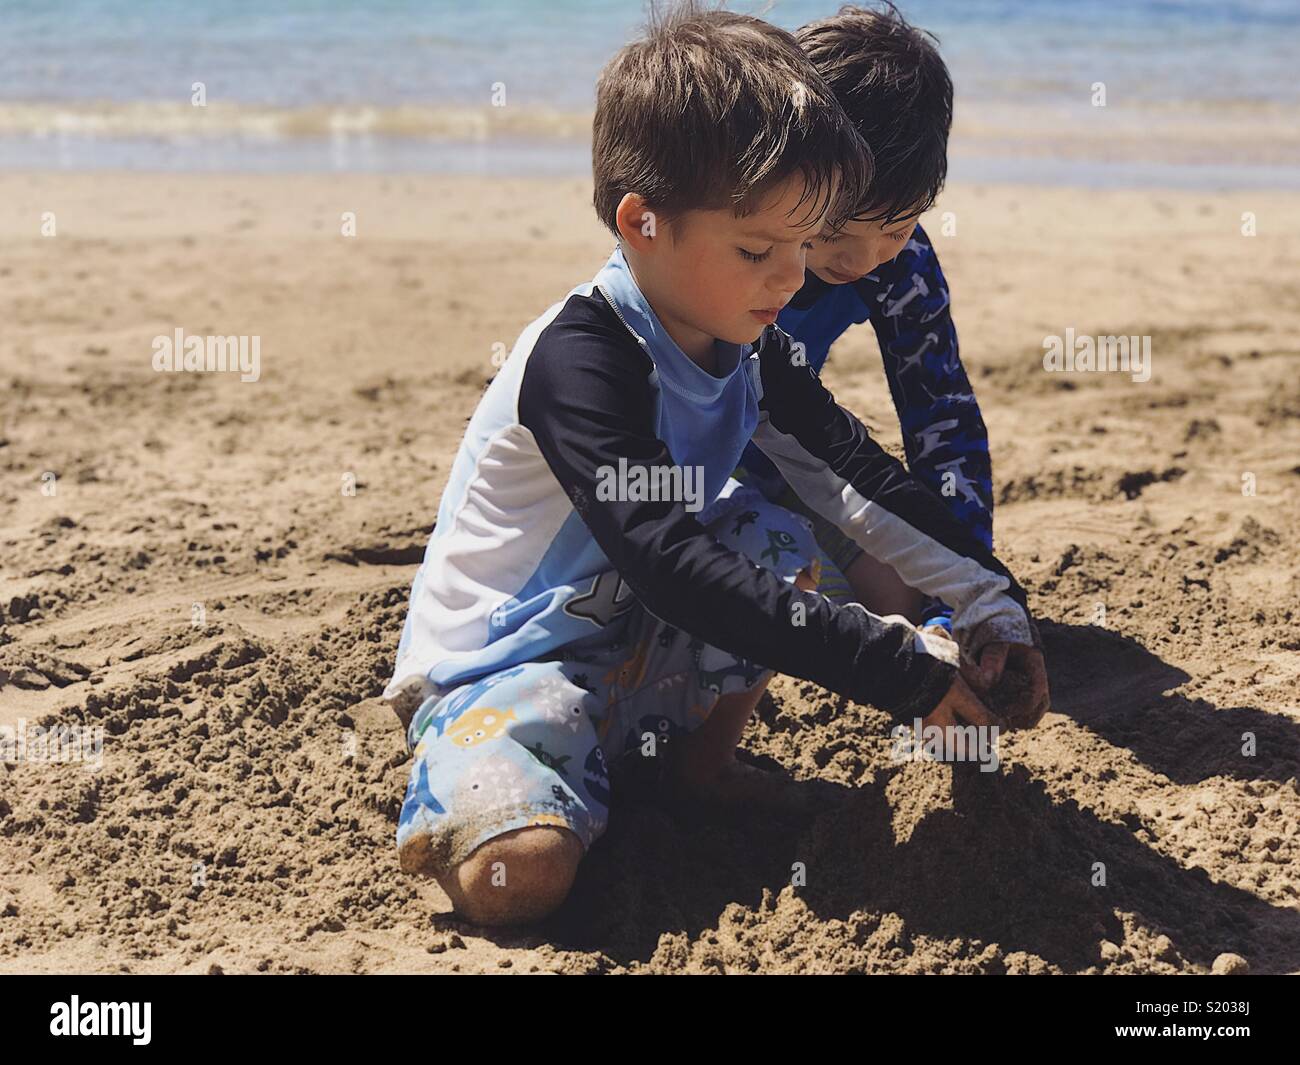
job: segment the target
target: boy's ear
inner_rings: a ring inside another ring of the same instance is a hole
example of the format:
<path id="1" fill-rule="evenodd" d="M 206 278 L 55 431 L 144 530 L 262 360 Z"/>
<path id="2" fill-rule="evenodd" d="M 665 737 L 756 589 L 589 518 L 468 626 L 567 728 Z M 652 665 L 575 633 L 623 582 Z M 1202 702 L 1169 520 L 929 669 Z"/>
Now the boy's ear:
<path id="1" fill-rule="evenodd" d="M 616 219 L 620 238 L 635 251 L 644 254 L 654 246 L 659 230 L 659 221 L 642 196 L 634 193 L 627 193 L 621 200 L 616 212 Z"/>

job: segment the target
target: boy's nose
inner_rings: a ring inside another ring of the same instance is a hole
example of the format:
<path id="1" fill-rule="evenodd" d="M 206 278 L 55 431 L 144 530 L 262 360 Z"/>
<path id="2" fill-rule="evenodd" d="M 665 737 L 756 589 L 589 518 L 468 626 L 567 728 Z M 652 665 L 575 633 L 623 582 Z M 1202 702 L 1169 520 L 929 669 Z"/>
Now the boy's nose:
<path id="1" fill-rule="evenodd" d="M 800 284 L 792 288 L 788 287 L 784 287 L 776 291 L 771 298 L 772 300 L 771 306 L 777 308 L 782 308 L 792 299 L 802 286 L 803 275 L 800 275 Z"/>
<path id="2" fill-rule="evenodd" d="M 865 256 L 859 256 L 849 262 L 842 264 L 839 272 L 859 277 L 869 274 L 887 260 L 888 256 L 877 253 L 872 253 Z"/>
<path id="3" fill-rule="evenodd" d="M 803 285 L 805 274 L 805 266 L 804 261 L 801 256 L 799 261 L 784 265 L 771 280 L 771 287 L 781 294 L 783 304 L 793 297 Z"/>

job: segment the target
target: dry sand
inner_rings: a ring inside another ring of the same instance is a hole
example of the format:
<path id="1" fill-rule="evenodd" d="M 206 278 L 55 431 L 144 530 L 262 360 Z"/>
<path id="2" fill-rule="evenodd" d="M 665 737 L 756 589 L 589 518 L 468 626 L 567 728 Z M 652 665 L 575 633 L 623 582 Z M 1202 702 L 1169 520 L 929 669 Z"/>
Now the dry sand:
<path id="1" fill-rule="evenodd" d="M 788 765 L 827 805 L 811 822 L 686 817 L 641 804 L 619 808 L 560 915 L 529 933 L 487 933 L 456 921 L 438 888 L 399 873 L 393 837 L 407 770 L 400 727 L 377 697 L 389 673 L 412 581 L 463 426 L 491 373 L 493 349 L 601 265 L 611 246 L 587 208 L 587 183 L 436 178 L 11 175 L 0 179 L 0 724 L 74 721 L 106 730 L 102 770 L 63 764 L 0 765 L 0 971 L 715 971 L 1206 972 L 1225 951 L 1243 956 L 1254 973 L 1300 971 L 1300 639 L 1296 533 L 1300 502 L 1300 208 L 1292 195 L 953 187 L 938 208 L 956 213 L 956 236 L 928 220 L 955 295 L 955 318 L 993 442 L 998 550 L 1028 588 L 1047 643 L 1056 707 L 1038 729 L 1006 740 L 999 774 L 891 761 L 885 715 L 779 677 L 744 740 L 755 761 Z M 151 339 L 184 330 L 261 336 L 261 381 L 152 371 Z M 1042 338 L 1064 332 L 1151 335 L 1154 378 L 1044 373 Z M 859 328 L 837 346 L 825 378 L 891 447 L 898 439 L 871 331 Z M 357 212 L 357 238 L 338 235 L 343 211 Z M 1255 212 L 1259 236 L 1240 235 L 1243 211 Z M 40 236 L 42 212 L 54 212 L 57 236 Z"/>

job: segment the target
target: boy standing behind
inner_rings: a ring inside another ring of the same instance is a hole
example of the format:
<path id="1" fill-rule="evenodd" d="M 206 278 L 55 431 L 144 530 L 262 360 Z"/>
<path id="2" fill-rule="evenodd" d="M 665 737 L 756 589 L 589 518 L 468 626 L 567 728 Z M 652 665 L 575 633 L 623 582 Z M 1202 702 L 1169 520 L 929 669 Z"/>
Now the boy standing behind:
<path id="1" fill-rule="evenodd" d="M 947 173 L 947 142 L 953 114 L 953 88 L 946 66 L 928 35 L 907 23 L 891 3 L 878 9 L 844 6 L 836 15 L 803 26 L 794 34 L 873 153 L 875 173 L 866 198 L 843 227 L 820 235 L 808 255 L 805 283 L 781 313 L 777 324 L 801 344 L 810 365 L 820 373 L 832 344 L 852 325 L 869 321 L 875 330 L 911 473 L 942 497 L 955 518 L 992 549 L 992 485 L 987 432 L 960 357 L 947 284 L 931 242 L 917 218 L 934 205 Z M 812 518 L 817 539 L 831 565 L 824 570 L 821 590 L 838 602 L 856 598 L 877 613 L 898 613 L 925 624 L 949 627 L 951 610 L 938 600 L 926 600 L 832 524 L 807 511 L 761 453 L 751 446 L 741 460 L 748 479 L 773 500 Z"/>

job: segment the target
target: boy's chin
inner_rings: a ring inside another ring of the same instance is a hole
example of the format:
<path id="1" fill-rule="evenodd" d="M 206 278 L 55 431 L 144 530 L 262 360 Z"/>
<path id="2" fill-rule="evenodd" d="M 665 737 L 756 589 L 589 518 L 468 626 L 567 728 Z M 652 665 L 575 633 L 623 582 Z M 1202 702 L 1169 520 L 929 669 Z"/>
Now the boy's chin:
<path id="1" fill-rule="evenodd" d="M 807 268 L 814 276 L 825 283 L 833 286 L 837 286 L 851 283 L 849 279 L 842 277 L 835 277 L 830 274 L 824 269 L 817 268 L 810 265 Z"/>
<path id="2" fill-rule="evenodd" d="M 718 333 L 716 338 L 724 342 L 737 345 L 752 345 L 758 341 L 767 327 L 761 321 L 755 320 L 751 324 L 739 326 L 727 333 Z"/>
<path id="3" fill-rule="evenodd" d="M 757 344 L 766 328 L 768 328 L 756 322 L 756 331 L 742 339 L 738 338 L 729 342 L 740 346 Z"/>

